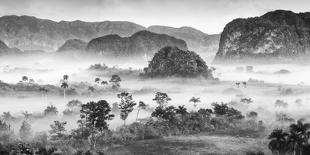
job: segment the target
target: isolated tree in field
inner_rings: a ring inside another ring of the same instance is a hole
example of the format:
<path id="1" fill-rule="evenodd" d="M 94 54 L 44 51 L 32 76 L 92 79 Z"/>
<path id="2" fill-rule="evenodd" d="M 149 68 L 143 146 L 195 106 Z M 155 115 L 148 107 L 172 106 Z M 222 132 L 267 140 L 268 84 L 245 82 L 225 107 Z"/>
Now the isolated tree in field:
<path id="1" fill-rule="evenodd" d="M 162 108 L 167 105 L 165 104 L 169 104 L 167 103 L 172 99 L 170 98 L 169 97 L 166 93 L 158 92 L 156 92 L 155 97 L 153 100 L 156 101 L 156 102 L 159 106 L 160 107 Z"/>
<path id="2" fill-rule="evenodd" d="M 52 105 L 49 105 L 49 107 L 48 105 L 44 111 L 44 115 L 57 115 L 58 113 L 58 111 L 56 107 Z"/>
<path id="3" fill-rule="evenodd" d="M 240 101 L 241 103 L 245 103 L 248 104 L 253 103 L 252 99 L 250 98 L 241 98 Z"/>
<path id="4" fill-rule="evenodd" d="M 197 106 L 198 101 L 199 103 L 200 101 L 201 103 L 200 98 L 193 97 L 188 101 L 191 102 L 194 104 L 195 110 Z"/>
<path id="5" fill-rule="evenodd" d="M 137 114 L 136 121 L 138 120 L 139 113 L 142 108 L 143 110 L 146 109 L 146 105 L 143 101 L 139 101 Z"/>
<path id="6" fill-rule="evenodd" d="M 118 76 L 120 75 L 112 75 L 112 76 L 109 82 L 113 83 L 112 84 L 112 89 L 118 89 L 120 86 L 120 82 L 122 81 L 120 77 Z"/>
<path id="7" fill-rule="evenodd" d="M 235 83 L 237 87 L 238 89 L 240 85 L 240 82 L 237 82 Z"/>
<path id="8" fill-rule="evenodd" d="M 23 121 L 19 131 L 19 134 L 22 141 L 28 141 L 30 140 L 32 135 L 31 126 L 27 121 Z"/>
<path id="9" fill-rule="evenodd" d="M 248 82 L 244 81 L 242 83 L 245 89 L 247 87 L 247 83 Z"/>
<path id="10" fill-rule="evenodd" d="M 290 132 L 292 135 L 296 135 L 296 137 L 292 138 L 290 136 L 290 141 L 293 142 L 294 150 L 295 153 L 300 153 L 300 155 L 302 155 L 302 153 L 304 146 L 308 145 L 308 143 L 310 136 L 310 130 L 309 132 L 310 127 L 310 123 L 304 123 L 304 121 L 303 119 L 299 119 L 296 124 L 291 124 L 290 127 Z"/>
<path id="11" fill-rule="evenodd" d="M 96 79 L 95 77 L 95 83 L 99 83 L 101 80 L 101 79 L 97 77 Z"/>
<path id="12" fill-rule="evenodd" d="M 111 110 L 111 108 L 108 102 L 104 100 L 99 100 L 101 101 L 95 102 L 92 101 L 82 105 L 82 109 L 80 111 L 80 118 L 82 119 L 77 122 L 82 126 L 87 128 L 87 129 L 90 133 L 90 139 L 91 147 L 93 150 L 96 146 L 96 139 L 95 134 L 99 132 L 100 133 L 106 130 L 108 130 L 108 125 L 106 121 L 111 120 L 115 117 L 114 116 L 113 114 L 110 114 Z"/>
<path id="13" fill-rule="evenodd" d="M 66 130 L 65 127 L 67 123 L 67 122 L 54 121 L 54 122 L 55 123 L 50 125 L 51 129 L 50 131 L 49 129 L 50 136 L 51 134 L 51 139 L 54 140 L 59 140 L 65 138 L 66 133 L 65 135 Z"/>
<path id="14" fill-rule="evenodd" d="M 101 81 L 101 85 L 107 85 L 109 83 L 106 81 Z"/>
<path id="15" fill-rule="evenodd" d="M 22 76 L 22 81 L 27 82 L 28 81 L 28 77 L 26 76 Z"/>
<path id="16" fill-rule="evenodd" d="M 274 129 L 270 135 L 269 135 L 268 139 L 272 140 L 270 141 L 268 146 L 270 150 L 271 150 L 273 154 L 278 155 L 285 155 L 290 149 L 289 145 L 288 144 L 287 137 L 288 139 L 289 134 L 285 132 L 281 129 Z"/>
<path id="17" fill-rule="evenodd" d="M 63 91 L 64 101 L 66 100 L 66 90 L 68 87 L 68 83 L 66 82 L 62 82 L 61 87 L 62 89 L 63 87 Z"/>
<path id="18" fill-rule="evenodd" d="M 129 114 L 130 113 L 134 110 L 134 106 L 136 105 L 135 101 L 133 101 L 132 95 L 127 92 L 123 92 L 119 94 L 117 94 L 118 99 L 119 97 L 120 99 L 119 108 L 121 113 L 120 114 L 121 118 L 124 122 L 124 126 L 126 124 L 126 120 Z"/>

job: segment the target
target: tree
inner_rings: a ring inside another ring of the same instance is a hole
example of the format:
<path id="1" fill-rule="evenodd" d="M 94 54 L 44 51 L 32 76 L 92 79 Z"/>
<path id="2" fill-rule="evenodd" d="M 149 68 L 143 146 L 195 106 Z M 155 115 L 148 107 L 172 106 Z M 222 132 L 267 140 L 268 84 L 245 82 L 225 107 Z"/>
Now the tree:
<path id="1" fill-rule="evenodd" d="M 48 105 L 44 111 L 44 114 L 45 116 L 50 115 L 57 115 L 58 113 L 58 111 L 56 107 L 52 105 L 49 105 L 49 107 Z"/>
<path id="2" fill-rule="evenodd" d="M 200 101 L 200 98 L 199 98 L 193 97 L 188 101 L 191 102 L 194 104 L 195 109 L 196 109 L 197 103 L 202 101 Z"/>
<path id="3" fill-rule="evenodd" d="M 97 102 L 92 101 L 82 105 L 82 109 L 80 111 L 80 116 L 81 120 L 78 121 L 78 122 L 82 128 L 86 128 L 87 131 L 89 131 L 91 148 L 95 150 L 96 144 L 96 139 L 95 134 L 99 132 L 103 132 L 104 130 L 108 130 L 108 125 L 106 121 L 108 120 L 112 120 L 115 116 L 112 114 L 110 114 L 111 110 L 111 108 L 108 102 L 104 100 L 101 100 Z"/>
<path id="4" fill-rule="evenodd" d="M 151 116 L 154 117 L 158 118 L 159 119 L 165 120 L 171 122 L 173 122 L 174 118 L 175 118 L 176 110 L 174 106 L 170 106 L 163 108 L 158 106 L 152 113 Z"/>
<path id="5" fill-rule="evenodd" d="M 19 131 L 19 134 L 22 141 L 29 141 L 32 135 L 31 126 L 27 121 L 23 121 Z"/>
<path id="6" fill-rule="evenodd" d="M 3 112 L 2 116 L 1 117 L 6 121 L 13 121 L 11 120 L 15 119 L 11 114 L 10 112 Z"/>
<path id="7" fill-rule="evenodd" d="M 48 89 L 44 88 L 45 87 L 40 87 L 39 90 L 42 94 L 42 97 L 45 96 L 46 103 L 47 101 L 47 97 Z"/>
<path id="8" fill-rule="evenodd" d="M 102 80 L 98 77 L 96 78 L 95 79 L 95 83 L 98 83 Z"/>
<path id="9" fill-rule="evenodd" d="M 66 132 L 65 125 L 68 123 L 66 122 L 55 121 L 53 122 L 55 123 L 50 125 L 51 129 L 50 131 L 49 129 L 50 136 L 51 134 L 51 139 L 54 140 L 59 140 L 65 138 L 66 134 L 64 133 Z"/>
<path id="10" fill-rule="evenodd" d="M 143 101 L 139 101 L 137 114 L 136 121 L 138 120 L 138 116 L 139 116 L 140 109 L 144 109 L 142 110 L 146 109 L 146 105 Z"/>
<path id="11" fill-rule="evenodd" d="M 88 89 L 89 93 L 90 91 L 90 95 L 91 97 L 93 92 L 94 94 L 95 88 L 93 86 L 89 86 Z"/>
<path id="12" fill-rule="evenodd" d="M 28 80 L 28 76 L 22 76 L 22 81 L 27 82 Z"/>
<path id="13" fill-rule="evenodd" d="M 135 101 L 133 101 L 132 95 L 127 92 L 123 92 L 119 94 L 117 94 L 117 97 L 121 99 L 121 100 L 119 104 L 119 108 L 121 112 L 120 114 L 121 118 L 124 122 L 124 126 L 126 124 L 126 120 L 129 114 L 130 113 L 134 110 L 134 106 L 136 105 Z"/>
<path id="14" fill-rule="evenodd" d="M 122 81 L 120 77 L 118 76 L 120 75 L 112 75 L 112 76 L 109 82 L 113 83 L 112 84 L 112 89 L 118 89 L 120 86 L 120 82 Z"/>
<path id="15" fill-rule="evenodd" d="M 289 134 L 285 132 L 281 129 L 274 129 L 270 135 L 269 135 L 268 139 L 272 140 L 270 141 L 268 146 L 270 150 L 271 150 L 273 154 L 281 155 L 285 155 L 289 150 L 289 146 L 287 140 Z"/>
<path id="16" fill-rule="evenodd" d="M 157 104 L 159 104 L 159 107 L 164 108 L 162 107 L 166 106 L 166 104 L 172 99 L 170 98 L 169 97 L 166 93 L 158 92 L 156 92 L 155 97 L 153 100 L 156 101 Z"/>
<path id="17" fill-rule="evenodd" d="M 256 119 L 258 115 L 258 113 L 254 111 L 250 111 L 249 114 L 248 112 L 246 116 L 251 119 Z"/>
<path id="18" fill-rule="evenodd" d="M 68 75 L 63 75 L 63 79 L 64 81 L 68 81 L 69 77 Z"/>
<path id="19" fill-rule="evenodd" d="M 289 139 L 294 143 L 294 150 L 296 154 L 299 151 L 301 155 L 302 155 L 302 152 L 305 145 L 308 145 L 308 141 L 310 137 L 310 130 L 309 132 L 310 127 L 310 123 L 303 123 L 304 120 L 303 119 L 299 119 L 296 124 L 291 124 L 290 127 L 290 133 L 296 134 L 297 138 L 295 137 L 294 139 L 292 138 Z"/>
<path id="20" fill-rule="evenodd" d="M 63 88 L 64 93 L 63 91 L 64 100 L 65 102 L 66 98 L 66 90 L 68 87 L 68 83 L 66 82 L 62 82 L 61 87 L 62 88 Z"/>

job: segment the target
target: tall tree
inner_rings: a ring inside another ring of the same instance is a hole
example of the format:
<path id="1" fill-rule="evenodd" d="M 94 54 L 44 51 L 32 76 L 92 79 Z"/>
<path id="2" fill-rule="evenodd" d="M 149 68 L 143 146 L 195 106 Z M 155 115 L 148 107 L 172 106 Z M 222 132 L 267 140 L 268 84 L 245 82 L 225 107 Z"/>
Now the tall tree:
<path id="1" fill-rule="evenodd" d="M 59 140 L 65 138 L 66 134 L 65 135 L 66 130 L 65 127 L 67 123 L 67 122 L 54 121 L 54 122 L 55 123 L 50 125 L 51 129 L 52 130 L 49 130 L 50 135 L 51 133 L 51 139 L 54 140 Z"/>
<path id="2" fill-rule="evenodd" d="M 268 146 L 270 150 L 271 150 L 273 154 L 280 155 L 284 155 L 289 151 L 289 147 L 287 139 L 289 135 L 289 134 L 285 132 L 281 129 L 274 129 L 270 135 L 269 135 L 268 139 L 272 140 L 270 141 Z"/>
<path id="3" fill-rule="evenodd" d="M 143 110 L 146 109 L 146 105 L 143 101 L 139 101 L 137 114 L 136 118 L 136 122 L 138 119 L 139 113 L 142 108 Z"/>
<path id="4" fill-rule="evenodd" d="M 167 103 L 168 105 L 168 103 L 171 99 L 166 93 L 158 92 L 156 92 L 155 97 L 153 100 L 156 101 L 156 102 L 159 106 L 160 107 L 162 108 L 166 106 Z"/>
<path id="5" fill-rule="evenodd" d="M 290 140 L 295 144 L 294 147 L 294 152 L 296 153 L 298 152 L 302 155 L 302 152 L 305 145 L 308 145 L 308 141 L 310 137 L 310 130 L 309 132 L 310 127 L 310 123 L 304 123 L 304 119 L 299 119 L 296 124 L 291 124 L 290 127 L 290 133 L 294 134 L 299 138 L 295 138 L 298 140 L 295 140 L 291 138 Z"/>
<path id="6" fill-rule="evenodd" d="M 88 129 L 86 130 L 90 132 L 90 144 L 92 149 L 96 149 L 96 139 L 95 135 L 99 132 L 100 133 L 106 130 L 108 130 L 108 127 L 107 120 L 111 120 L 114 118 L 114 114 L 110 114 L 111 110 L 111 108 L 108 102 L 104 100 L 101 100 L 97 102 L 92 101 L 82 105 L 82 109 L 80 111 L 80 116 L 81 120 L 78 121 L 79 125 Z"/>
<path id="7" fill-rule="evenodd" d="M 24 120 L 22 123 L 21 128 L 20 126 L 19 134 L 22 141 L 28 141 L 30 140 L 32 135 L 31 126 L 28 122 Z"/>
<path id="8" fill-rule="evenodd" d="M 63 87 L 63 91 L 64 101 L 66 101 L 66 90 L 68 87 L 68 83 L 66 82 L 62 82 L 61 87 L 62 89 Z"/>
<path id="9" fill-rule="evenodd" d="M 127 92 L 123 92 L 119 94 L 117 94 L 118 99 L 119 97 L 120 99 L 119 108 L 121 112 L 120 114 L 121 118 L 124 122 L 124 126 L 126 124 L 126 120 L 129 114 L 130 113 L 134 110 L 134 106 L 136 105 L 135 101 L 133 101 L 132 95 Z"/>

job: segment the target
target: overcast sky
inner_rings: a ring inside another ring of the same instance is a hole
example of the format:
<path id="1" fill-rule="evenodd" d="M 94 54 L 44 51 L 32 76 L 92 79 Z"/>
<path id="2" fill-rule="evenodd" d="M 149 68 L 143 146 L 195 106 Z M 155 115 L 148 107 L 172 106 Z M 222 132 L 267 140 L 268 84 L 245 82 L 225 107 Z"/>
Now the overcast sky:
<path id="1" fill-rule="evenodd" d="M 228 22 L 236 18 L 243 17 L 259 16 L 271 10 L 280 9 L 291 10 L 295 12 L 310 12 L 310 0 L 0 0 L 0 16 L 7 15 L 29 15 L 57 21 L 64 20 L 102 21 L 106 20 L 117 21 L 130 21 L 144 26 L 157 25 L 163 25 L 176 27 L 189 26 L 199 29 L 209 34 L 220 33 Z"/>

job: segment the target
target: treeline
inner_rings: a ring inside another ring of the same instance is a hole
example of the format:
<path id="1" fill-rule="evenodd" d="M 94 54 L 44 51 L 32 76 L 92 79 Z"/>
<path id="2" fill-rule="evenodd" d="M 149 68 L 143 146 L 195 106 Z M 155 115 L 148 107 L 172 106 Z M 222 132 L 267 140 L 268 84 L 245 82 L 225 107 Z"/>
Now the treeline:
<path id="1" fill-rule="evenodd" d="M 251 112 L 245 115 L 238 110 L 223 103 L 212 103 L 212 109 L 205 108 L 189 111 L 184 105 L 176 107 L 168 104 L 171 99 L 166 93 L 157 92 L 153 100 L 157 103 L 157 107 L 151 112 L 151 117 L 139 119 L 139 113 L 141 110 L 150 109 L 148 105 L 141 101 L 137 103 L 133 99 L 132 95 L 127 92 L 116 94 L 120 101 L 111 108 L 109 103 L 105 100 L 101 100 L 96 102 L 92 101 L 84 104 L 77 100 L 70 101 L 67 105 L 67 109 L 62 113 L 65 115 L 79 114 L 78 127 L 68 132 L 65 125 L 68 123 L 56 120 L 50 126 L 48 133 L 42 132 L 33 134 L 29 120 L 32 116 L 28 113 L 24 114 L 25 117 L 19 131 L 19 135 L 15 135 L 9 124 L 5 121 L 8 117 L 1 121 L 0 126 L 0 154 L 50 154 L 102 154 L 107 150 L 114 145 L 119 145 L 128 144 L 138 140 L 161 138 L 165 136 L 185 135 L 201 133 L 212 134 L 222 134 L 238 136 L 255 137 L 261 136 L 265 129 L 263 122 L 257 119 L 257 112 Z M 118 116 L 124 121 L 124 125 L 114 130 L 109 129 L 108 121 Z M 126 122 L 129 114 L 133 112 L 134 108 L 137 108 L 137 117 L 135 122 L 127 125 Z M 53 106 L 48 106 L 44 111 L 44 115 L 57 115 L 57 108 Z M 190 101 L 196 105 L 201 99 L 193 97 Z"/>

